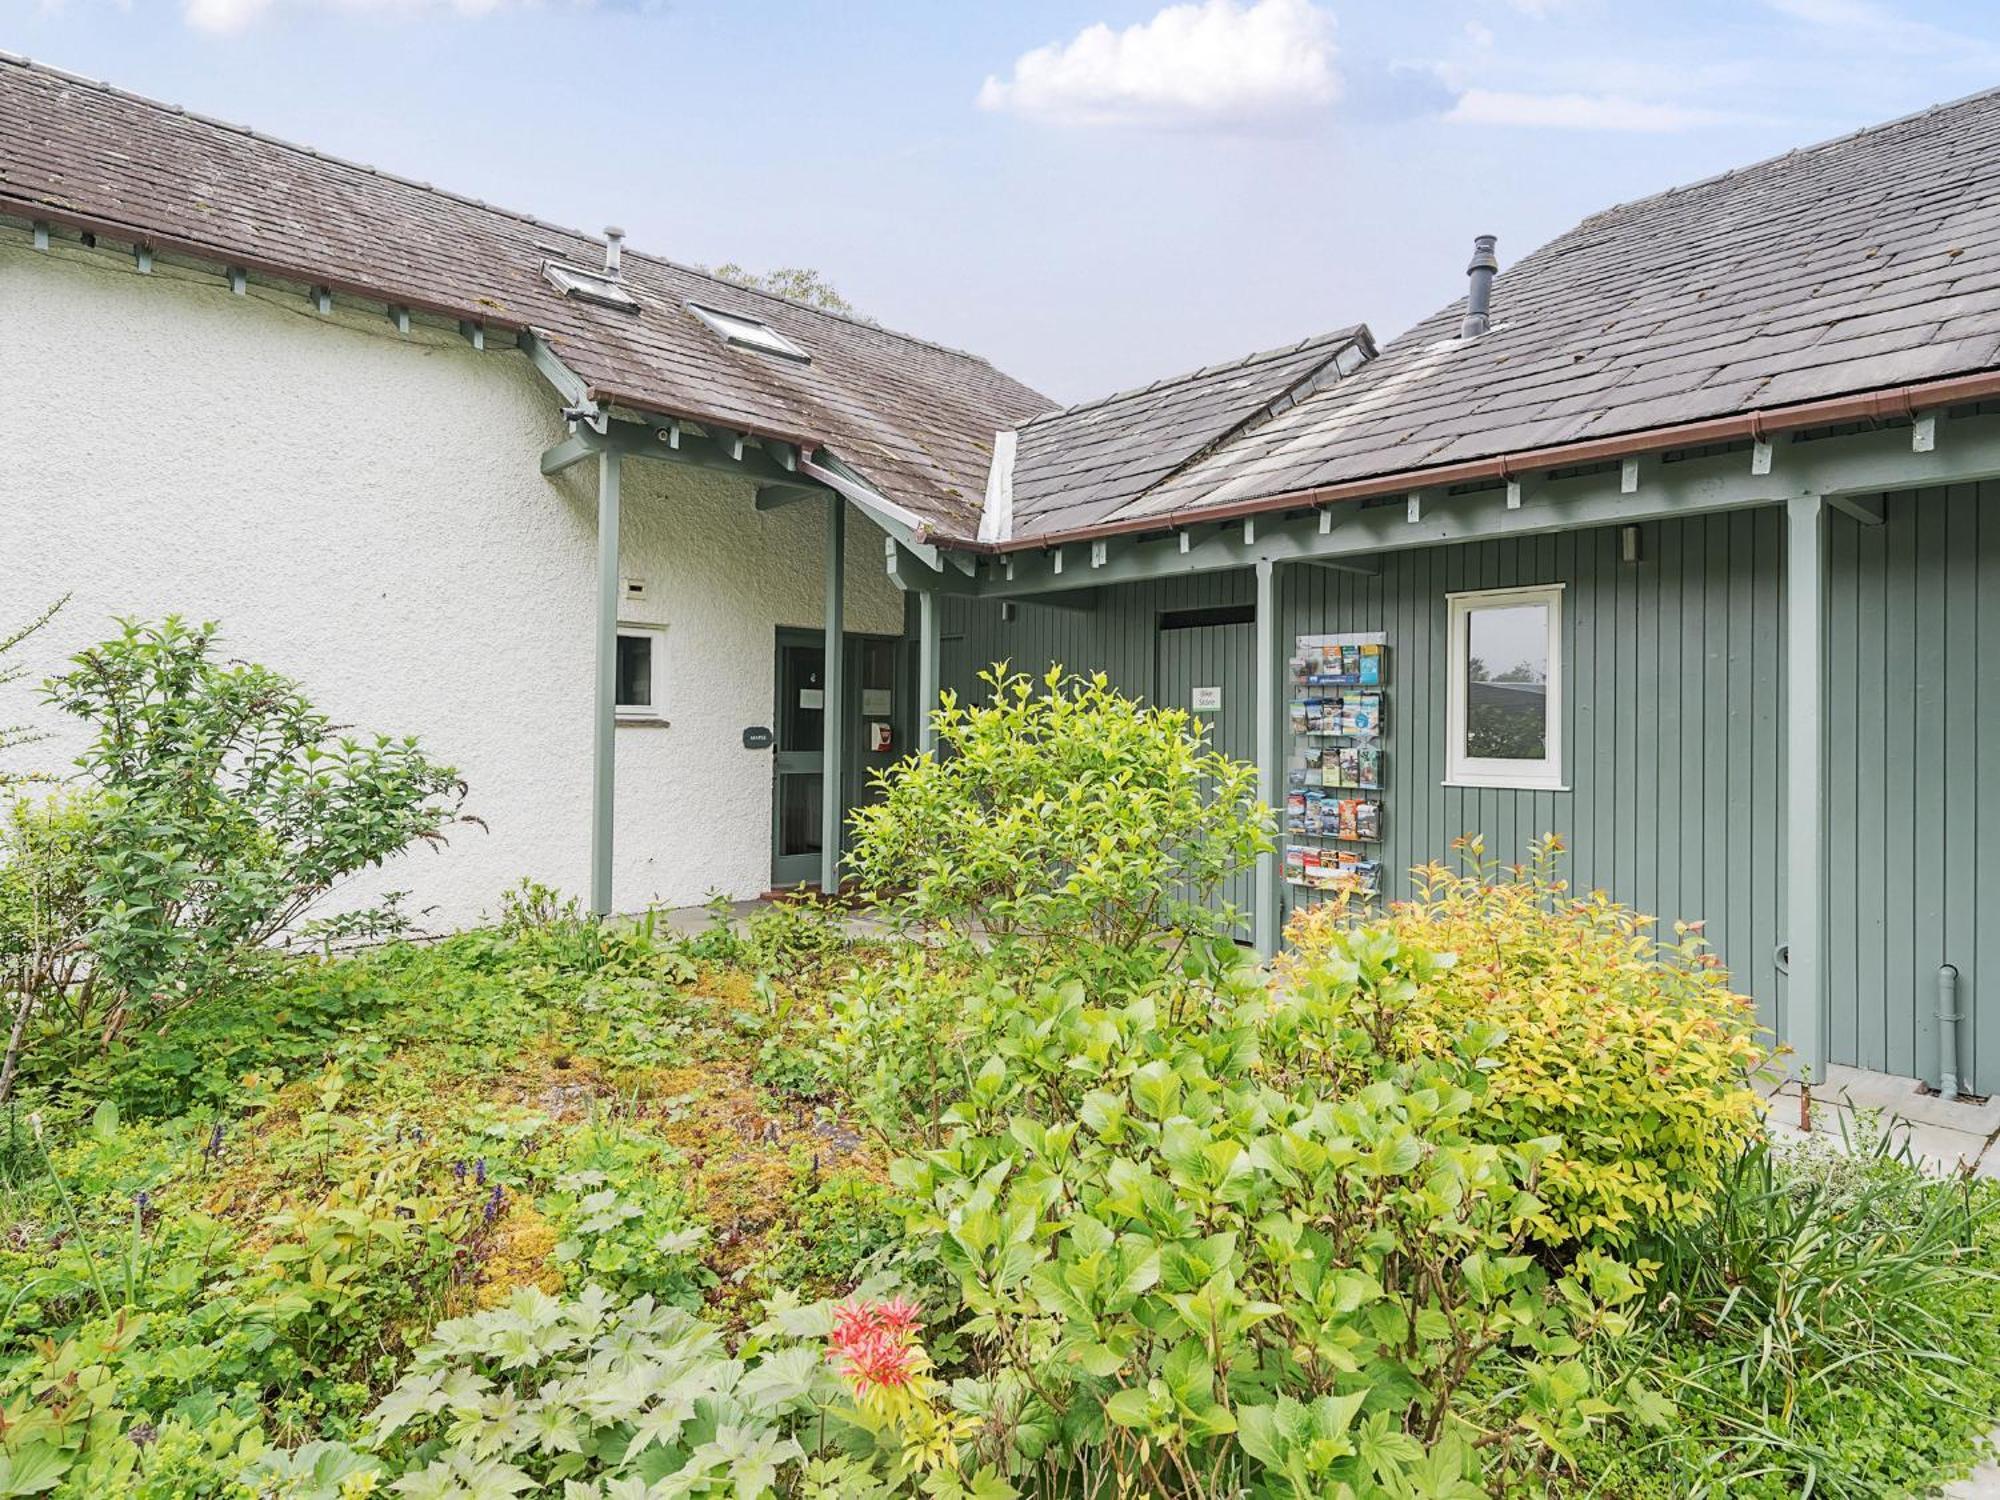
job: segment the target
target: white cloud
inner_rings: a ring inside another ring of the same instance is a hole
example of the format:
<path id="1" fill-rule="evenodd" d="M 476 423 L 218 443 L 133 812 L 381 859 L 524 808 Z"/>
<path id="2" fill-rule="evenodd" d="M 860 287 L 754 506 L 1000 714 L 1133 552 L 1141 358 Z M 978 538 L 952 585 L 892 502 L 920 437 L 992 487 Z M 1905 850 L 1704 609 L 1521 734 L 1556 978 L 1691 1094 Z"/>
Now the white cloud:
<path id="1" fill-rule="evenodd" d="M 188 0 L 184 13 L 187 23 L 199 29 L 218 32 L 229 32 L 241 30 L 255 20 L 268 8 L 270 0 Z"/>
<path id="2" fill-rule="evenodd" d="M 1578 93 L 1523 93 L 1472 88 L 1464 92 L 1444 118 L 1448 123 L 1656 133 L 1670 132 L 1737 121 L 1740 117 L 1732 113 L 1684 105 L 1652 103 L 1622 96 Z"/>
<path id="3" fill-rule="evenodd" d="M 436 12 L 474 17 L 534 0 L 287 0 L 298 8 L 312 8 L 352 13 L 417 15 Z M 183 15 L 188 24 L 199 29 L 219 33 L 242 31 L 278 7 L 279 0 L 184 0 Z"/>
<path id="4" fill-rule="evenodd" d="M 1331 15 L 1308 0 L 1205 0 L 1169 6 L 1147 21 L 1116 31 L 1101 22 L 1085 29 L 1067 43 L 1036 48 L 1016 59 L 1010 79 L 988 76 L 977 99 L 980 106 L 1064 124 L 1160 124 L 1241 123 L 1331 103 L 1339 91 Z"/>

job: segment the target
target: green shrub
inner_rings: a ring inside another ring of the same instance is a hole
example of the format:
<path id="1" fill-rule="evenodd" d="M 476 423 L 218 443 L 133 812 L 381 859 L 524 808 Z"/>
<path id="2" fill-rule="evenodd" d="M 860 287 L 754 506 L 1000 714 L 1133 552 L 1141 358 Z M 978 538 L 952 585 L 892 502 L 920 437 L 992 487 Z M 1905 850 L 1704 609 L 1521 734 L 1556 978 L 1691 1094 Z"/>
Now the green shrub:
<path id="1" fill-rule="evenodd" d="M 1432 866 L 1418 872 L 1418 895 L 1373 924 L 1355 924 L 1334 906 L 1310 909 L 1293 922 L 1290 980 L 1353 1010 L 1351 1022 L 1367 1031 L 1371 1055 L 1387 1062 L 1449 1052 L 1470 1021 L 1497 1028 L 1485 1099 L 1466 1129 L 1477 1138 L 1501 1144 L 1556 1138 L 1537 1190 L 1546 1207 L 1536 1226 L 1544 1242 L 1621 1245 L 1647 1225 L 1690 1221 L 1705 1212 L 1724 1173 L 1762 1130 L 1762 1107 L 1750 1080 L 1765 1062 L 1751 1001 L 1729 990 L 1728 976 L 1693 927 L 1680 927 L 1672 945 L 1651 936 L 1652 920 L 1597 893 L 1577 898 L 1553 874 L 1560 845 L 1552 837 L 1536 845 L 1529 863 L 1503 871 L 1482 862 L 1478 839 L 1460 840 L 1469 862 L 1463 874 Z M 1453 961 L 1402 976 L 1391 987 L 1353 979 L 1374 972 L 1398 947 L 1450 954 Z"/>
<path id="2" fill-rule="evenodd" d="M 1620 1263 L 1588 1251 L 1558 1276 L 1531 1253 L 1540 1169 L 1553 1142 L 1482 1143 L 1471 1138 L 1491 1031 L 1470 1027 L 1456 1055 L 1407 1064 L 1348 1092 L 1331 1086 L 1325 1064 L 1356 1044 L 1334 982 L 1279 997 L 1242 978 L 1202 1003 L 1092 1005 L 1076 982 L 1024 994 L 981 1061 L 944 1145 L 894 1165 L 894 1180 L 913 1197 L 912 1232 L 936 1238 L 961 1295 L 981 1372 L 965 1402 L 986 1419 L 983 1457 L 1058 1490 L 1096 1472 L 1103 1493 L 1170 1496 L 1355 1494 L 1478 1496 L 1486 1479 L 1544 1470 L 1611 1408 L 1575 1356 L 1598 1331 L 1622 1331 L 1638 1282 Z M 1518 1395 L 1479 1411 L 1462 1400 L 1467 1380 L 1503 1350 L 1516 1351 Z M 1412 976 L 1431 972 L 1431 956 L 1411 948 L 1397 962 Z"/>
<path id="3" fill-rule="evenodd" d="M 58 795 L 40 799 L 23 798 L 0 811 L 0 1025 L 7 1027 L 4 1057 L 0 1057 L 0 1104 L 11 1098 L 23 1055 L 36 1029 L 52 1025 L 76 1034 L 86 1031 L 94 1020 L 86 933 L 88 928 L 87 890 L 91 879 L 90 805 L 85 798 Z"/>
<path id="4" fill-rule="evenodd" d="M 704 903 L 709 918 L 700 931 L 690 936 L 683 945 L 688 956 L 697 962 L 726 965 L 744 963 L 747 946 L 743 935 L 739 930 L 733 899 L 725 892 L 713 891 Z"/>
<path id="5" fill-rule="evenodd" d="M 853 869 L 863 888 L 887 898 L 896 914 L 935 937 L 988 940 L 1001 949 L 1020 948 L 1035 973 L 1151 974 L 1173 965 L 1187 941 L 1231 932 L 1236 918 L 1209 905 L 1224 880 L 1270 845 L 1269 813 L 1255 802 L 1255 768 L 1209 749 L 1206 729 L 1183 710 L 1150 708 L 1112 691 L 1104 677 L 1068 678 L 1055 666 L 1039 682 L 996 666 L 984 679 L 993 689 L 989 703 L 963 708 L 949 697 L 935 715 L 939 753 L 907 759 L 879 777 L 880 800 L 854 814 Z"/>
<path id="6" fill-rule="evenodd" d="M 272 1213 L 263 1229 L 269 1240 L 256 1269 L 244 1279 L 243 1293 L 297 1358 L 296 1373 L 314 1379 L 367 1381 L 395 1363 L 412 1333 L 419 1335 L 439 1313 L 457 1263 L 459 1246 L 480 1220 L 482 1209 L 474 1194 L 432 1191 L 420 1178 L 424 1152 L 413 1147 L 400 1152 L 377 1154 L 375 1172 L 335 1184 L 322 1198 Z"/>
<path id="7" fill-rule="evenodd" d="M 825 980 L 847 955 L 851 947 L 839 908 L 813 899 L 779 900 L 762 907 L 750 915 L 740 959 L 760 974 L 791 985 L 811 984 Z"/>
<path id="8" fill-rule="evenodd" d="M 823 1071 L 881 1140 L 893 1146 L 936 1143 L 950 1107 L 964 1097 L 990 1053 L 990 1041 L 1017 1004 L 1017 988 L 994 962 L 982 963 L 962 973 L 943 973 L 920 948 L 904 952 L 894 968 L 858 971 L 830 998 L 828 1018 L 817 1045 Z"/>
<path id="9" fill-rule="evenodd" d="M 90 724 L 96 735 L 78 763 L 97 794 L 91 805 L 90 945 L 98 984 L 116 992 L 119 1019 L 152 1020 L 215 988 L 343 880 L 419 842 L 438 843 L 459 815 L 464 789 L 453 770 L 432 761 L 412 739 L 343 736 L 290 679 L 260 666 L 216 660 L 214 625 L 191 628 L 172 616 L 156 626 L 127 621 L 120 635 L 76 656 L 69 671 L 49 684 L 49 701 Z"/>

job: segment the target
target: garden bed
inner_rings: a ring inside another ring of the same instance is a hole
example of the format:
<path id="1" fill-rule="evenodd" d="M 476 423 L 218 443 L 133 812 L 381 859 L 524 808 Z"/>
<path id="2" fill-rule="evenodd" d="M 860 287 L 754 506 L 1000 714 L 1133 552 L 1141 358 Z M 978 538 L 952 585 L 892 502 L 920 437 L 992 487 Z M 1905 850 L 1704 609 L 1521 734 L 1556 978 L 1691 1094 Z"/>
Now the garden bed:
<path id="1" fill-rule="evenodd" d="M 907 762 L 857 821 L 855 867 L 873 889 L 899 883 L 893 937 L 854 943 L 835 914 L 793 902 L 689 936 L 589 921 L 555 893 L 523 883 L 488 929 L 334 957 L 272 952 L 268 894 L 322 889 L 318 841 L 284 845 L 168 730 L 95 798 L 17 815 L 0 850 L 0 956 L 10 961 L 21 1066 L 0 1139 L 0 1496 L 349 1500 L 385 1490 L 420 1500 L 1063 1496 L 1326 1500 L 1919 1494 L 1969 1468 L 2000 1411 L 2000 1186 L 1926 1177 L 1863 1130 L 1846 1153 L 1770 1145 L 1756 1083 L 1771 1065 L 1751 1012 L 1699 937 L 1562 884 L 1553 839 L 1504 869 L 1474 839 L 1372 923 L 1324 907 L 1297 922 L 1278 973 L 1248 965 L 1205 895 L 1269 838 L 1246 771 L 1209 753 L 1184 714 L 1142 709 L 1094 683 L 996 681 L 992 705 L 938 715 L 947 757 Z M 453 783 L 406 748 L 344 762 L 429 829 Z M 263 807 L 294 832 L 330 798 L 313 772 Z M 180 880 L 173 907 L 102 906 L 112 872 L 133 892 Z M 200 645 L 170 632 L 127 648 L 201 673 Z M 203 840 L 209 864 L 160 856 L 162 819 Z M 357 851 L 375 851 L 380 818 L 356 797 Z M 237 937 L 207 919 L 225 894 Z"/>

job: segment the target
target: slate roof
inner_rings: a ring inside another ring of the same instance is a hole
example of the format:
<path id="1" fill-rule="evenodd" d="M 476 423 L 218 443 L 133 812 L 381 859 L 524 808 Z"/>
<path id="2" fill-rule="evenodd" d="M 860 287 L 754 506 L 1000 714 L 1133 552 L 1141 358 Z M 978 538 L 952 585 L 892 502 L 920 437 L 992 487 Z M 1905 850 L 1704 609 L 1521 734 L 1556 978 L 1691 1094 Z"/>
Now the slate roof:
<path id="1" fill-rule="evenodd" d="M 974 356 L 718 280 L 695 269 L 626 249 L 624 283 L 642 306 L 636 314 L 569 300 L 546 283 L 541 266 L 552 257 L 594 268 L 604 261 L 602 240 L 266 137 L 0 52 L 0 213 L 56 218 L 297 278 L 509 329 L 532 328 L 604 400 L 826 445 L 885 494 L 941 530 L 974 533 L 995 433 L 1054 404 Z M 806 365 L 726 346 L 685 308 L 690 299 L 769 324 L 813 355 Z"/>
<path id="2" fill-rule="evenodd" d="M 1599 213 L 1504 271 L 1495 281 L 1492 332 L 1472 342 L 1457 339 L 1463 298 L 1395 340 L 1359 371 L 1122 504 L 1106 509 L 1093 489 L 1071 506 L 1044 504 L 1014 530 L 1017 543 L 1076 527 L 1119 525 L 1352 481 L 1451 464 L 1989 370 L 2000 364 L 2000 89 Z"/>
<path id="3" fill-rule="evenodd" d="M 1367 329 L 1357 326 L 1328 333 L 1285 348 L 1267 351 L 1035 417 L 1019 429 L 1012 478 L 1014 529 L 1035 529 L 1038 518 L 1059 513 L 1064 525 L 1083 525 L 1112 514 L 1204 452 L 1314 385 L 1340 378 L 1336 362 L 1350 366 L 1374 352 Z"/>

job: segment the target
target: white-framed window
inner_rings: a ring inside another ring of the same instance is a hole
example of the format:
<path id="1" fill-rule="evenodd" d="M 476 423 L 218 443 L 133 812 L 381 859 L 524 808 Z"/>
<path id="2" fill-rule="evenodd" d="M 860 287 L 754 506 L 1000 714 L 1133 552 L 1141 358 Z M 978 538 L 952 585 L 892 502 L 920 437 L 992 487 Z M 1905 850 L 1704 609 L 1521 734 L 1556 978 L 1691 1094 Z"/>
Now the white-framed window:
<path id="1" fill-rule="evenodd" d="M 663 717 L 664 696 L 665 632 L 661 627 L 619 624 L 616 634 L 616 715 L 622 719 L 649 720 Z"/>
<path id="2" fill-rule="evenodd" d="M 1450 594 L 1446 779 L 1449 784 L 1546 790 L 1562 789 L 1562 584 Z"/>

